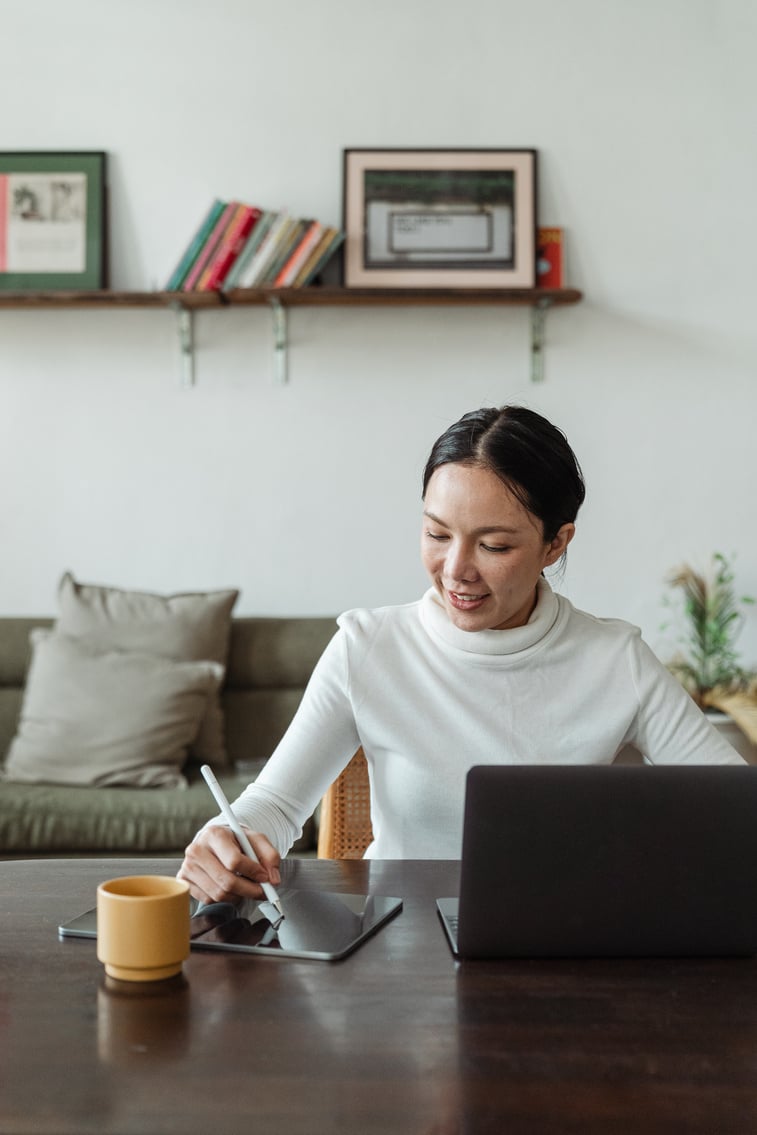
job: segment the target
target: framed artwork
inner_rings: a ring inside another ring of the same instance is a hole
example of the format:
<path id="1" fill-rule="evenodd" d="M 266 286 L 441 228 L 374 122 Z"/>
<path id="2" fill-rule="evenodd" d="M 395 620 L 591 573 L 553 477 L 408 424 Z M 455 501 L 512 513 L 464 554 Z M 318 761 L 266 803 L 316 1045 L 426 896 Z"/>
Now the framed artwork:
<path id="1" fill-rule="evenodd" d="M 535 149 L 345 149 L 343 163 L 344 285 L 358 288 L 530 288 L 536 286 L 536 192 L 537 154 Z"/>
<path id="2" fill-rule="evenodd" d="M 101 289 L 106 287 L 106 156 L 104 152 L 0 152 L 0 291 Z"/>

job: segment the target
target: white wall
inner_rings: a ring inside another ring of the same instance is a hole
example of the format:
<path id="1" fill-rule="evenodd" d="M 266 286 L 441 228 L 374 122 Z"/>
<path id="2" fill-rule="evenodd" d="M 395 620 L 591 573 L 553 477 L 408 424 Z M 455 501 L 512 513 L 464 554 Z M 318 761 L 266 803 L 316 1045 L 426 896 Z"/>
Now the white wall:
<path id="1" fill-rule="evenodd" d="M 123 290 L 161 286 L 212 196 L 234 197 L 338 223 L 341 212 L 341 148 L 348 146 L 535 146 L 540 153 L 540 220 L 568 229 L 570 283 L 585 291 L 584 303 L 549 314 L 545 383 L 529 383 L 528 314 L 520 309 L 298 309 L 291 314 L 291 382 L 284 388 L 271 383 L 271 331 L 266 311 L 250 308 L 198 317 L 197 388 L 180 390 L 174 318 L 168 311 L 0 311 L 0 612 L 48 613 L 63 568 L 85 579 L 162 590 L 239 585 L 241 613 L 333 613 L 349 606 L 411 600 L 424 584 L 417 558 L 420 471 L 432 440 L 459 414 L 484 403 L 525 402 L 563 426 L 581 459 L 590 489 L 563 588 L 581 607 L 634 620 L 658 645 L 664 575 L 683 558 L 703 563 L 714 549 L 736 553 L 739 589 L 757 594 L 757 540 L 751 523 L 757 474 L 754 203 L 757 170 L 754 128 L 756 15 L 750 0 L 466 0 L 281 0 L 276 5 L 255 0 L 38 0 L 33 6 L 5 5 L 0 84 L 0 145 L 5 149 L 105 149 L 110 154 L 112 285 Z M 741 639 L 746 661 L 757 661 L 757 614 L 752 614 Z"/>

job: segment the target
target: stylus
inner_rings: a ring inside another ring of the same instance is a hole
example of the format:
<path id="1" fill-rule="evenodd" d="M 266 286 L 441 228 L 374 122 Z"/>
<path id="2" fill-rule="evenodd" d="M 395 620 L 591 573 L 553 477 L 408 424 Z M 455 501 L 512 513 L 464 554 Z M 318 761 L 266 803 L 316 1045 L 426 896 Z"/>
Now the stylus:
<path id="1" fill-rule="evenodd" d="M 210 767 L 206 764 L 201 767 L 201 772 L 223 815 L 238 841 L 245 854 L 255 863 L 259 862 L 222 789 Z M 276 890 L 270 883 L 265 882 L 261 884 L 264 893 L 269 902 L 274 906 L 280 918 L 284 917 L 280 899 Z"/>

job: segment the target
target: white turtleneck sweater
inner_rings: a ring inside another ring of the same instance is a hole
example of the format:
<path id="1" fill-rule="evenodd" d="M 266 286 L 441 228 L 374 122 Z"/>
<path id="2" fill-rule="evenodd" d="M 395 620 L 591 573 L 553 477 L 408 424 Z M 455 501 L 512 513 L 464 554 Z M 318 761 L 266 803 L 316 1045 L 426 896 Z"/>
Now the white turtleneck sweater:
<path id="1" fill-rule="evenodd" d="M 600 619 L 579 611 L 540 580 L 536 607 L 527 625 L 509 630 L 461 631 L 451 623 L 432 589 L 420 601 L 403 606 L 348 611 L 338 619 L 339 629 L 317 664 L 295 719 L 258 778 L 232 805 L 242 823 L 266 834 L 284 855 L 325 791 L 361 744 L 369 763 L 374 840 L 366 855 L 370 858 L 460 858 L 465 775 L 473 764 L 609 764 L 626 742 L 634 744 L 651 763 L 742 763 L 740 756 L 726 743 L 644 642 L 637 627 L 618 620 Z"/>

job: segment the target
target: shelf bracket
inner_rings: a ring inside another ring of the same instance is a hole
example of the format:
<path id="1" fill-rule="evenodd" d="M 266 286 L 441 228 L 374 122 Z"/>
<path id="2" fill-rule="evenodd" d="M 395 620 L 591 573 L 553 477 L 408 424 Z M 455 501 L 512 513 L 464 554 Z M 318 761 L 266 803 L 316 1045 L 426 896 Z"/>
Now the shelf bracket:
<path id="1" fill-rule="evenodd" d="M 538 383 L 544 381 L 544 352 L 546 311 L 550 305 L 548 300 L 540 300 L 531 307 L 531 382 Z"/>
<path id="2" fill-rule="evenodd" d="M 172 302 L 171 307 L 177 316 L 180 356 L 180 387 L 187 389 L 194 385 L 194 330 L 193 311 L 187 308 L 178 302 Z"/>
<path id="3" fill-rule="evenodd" d="M 277 385 L 287 384 L 288 378 L 288 327 L 287 310 L 277 297 L 270 297 L 270 302 L 272 314 L 274 343 L 273 366 L 273 382 Z"/>

